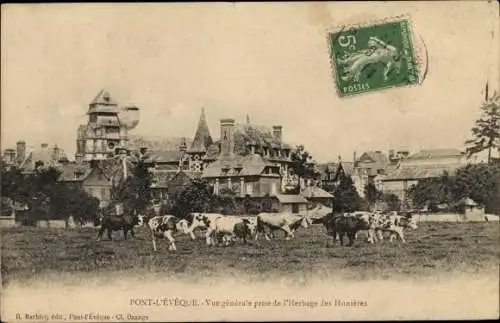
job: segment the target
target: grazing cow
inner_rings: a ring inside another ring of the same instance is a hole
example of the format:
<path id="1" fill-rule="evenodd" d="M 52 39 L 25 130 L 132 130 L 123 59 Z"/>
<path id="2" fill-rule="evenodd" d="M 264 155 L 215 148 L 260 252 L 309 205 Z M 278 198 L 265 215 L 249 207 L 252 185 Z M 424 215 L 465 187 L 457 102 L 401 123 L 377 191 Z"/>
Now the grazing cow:
<path id="1" fill-rule="evenodd" d="M 133 230 L 134 226 L 140 224 L 139 217 L 131 212 L 124 212 L 123 204 L 119 203 L 114 206 L 115 213 L 105 212 L 105 214 L 101 214 L 95 219 L 97 220 L 93 223 L 101 226 L 96 240 L 101 241 L 103 233 L 107 230 L 108 240 L 113 240 L 111 235 L 112 231 L 119 231 L 123 230 L 124 234 L 124 239 L 127 240 L 127 235 L 130 230 L 132 237 L 136 236 Z"/>
<path id="2" fill-rule="evenodd" d="M 418 228 L 415 218 L 413 218 L 412 214 L 408 214 L 404 216 L 396 213 L 398 212 L 391 212 L 390 214 L 384 215 L 383 214 L 382 219 L 376 229 L 378 231 L 385 232 L 389 232 L 390 234 L 389 238 L 391 243 L 395 238 L 399 238 L 403 243 L 407 243 L 404 237 L 404 231 L 408 229 L 415 230 Z M 383 236 L 380 234 L 380 240 L 383 240 Z"/>
<path id="3" fill-rule="evenodd" d="M 214 239 L 211 237 L 215 236 L 222 235 L 223 240 L 222 242 L 226 245 L 228 245 L 230 241 L 234 241 L 234 238 L 238 238 L 242 239 L 245 243 L 247 242 L 246 238 L 255 234 L 256 229 L 257 225 L 257 218 L 246 218 L 235 216 L 223 216 L 218 218 L 211 222 L 210 226 L 207 230 L 206 236 L 208 245 L 214 244 Z"/>
<path id="4" fill-rule="evenodd" d="M 353 244 L 359 231 L 366 230 L 368 233 L 368 242 L 374 243 L 374 235 L 378 220 L 378 215 L 375 215 L 368 212 L 363 212 L 344 213 L 336 214 L 332 212 L 321 219 L 316 221 L 316 223 L 322 223 L 325 227 L 328 235 L 333 237 L 333 243 L 335 244 L 337 237 L 340 241 L 341 245 L 343 245 L 343 239 L 346 234 L 349 240 L 349 245 Z"/>
<path id="5" fill-rule="evenodd" d="M 184 234 L 188 234 L 188 223 L 186 220 L 182 220 L 172 215 L 156 215 L 151 218 L 146 222 L 151 234 L 152 238 L 153 248 L 155 252 L 157 251 L 156 238 L 167 238 L 170 244 L 169 247 L 169 251 L 176 251 L 177 249 L 175 243 L 174 235 L 179 233 Z"/>
<path id="6" fill-rule="evenodd" d="M 214 213 L 193 213 L 188 216 L 188 218 L 190 223 L 191 223 L 188 229 L 188 233 L 193 241 L 194 240 L 196 239 L 195 233 L 194 235 L 194 230 L 198 228 L 204 230 L 208 230 L 208 229 L 213 221 L 218 218 L 223 216 L 225 215 Z M 208 240 L 207 239 L 207 244 L 209 244 Z"/>
<path id="7" fill-rule="evenodd" d="M 264 233 L 265 238 L 269 241 L 270 239 L 265 229 L 266 227 L 270 230 L 272 235 L 274 236 L 274 231 L 281 230 L 285 232 L 286 236 L 286 240 L 291 240 L 294 236 L 294 232 L 300 227 L 307 229 L 312 223 L 311 219 L 307 217 L 301 215 L 289 213 L 259 213 L 257 216 L 257 232 L 255 236 L 255 240 L 259 239 L 258 238 L 258 233 Z"/>

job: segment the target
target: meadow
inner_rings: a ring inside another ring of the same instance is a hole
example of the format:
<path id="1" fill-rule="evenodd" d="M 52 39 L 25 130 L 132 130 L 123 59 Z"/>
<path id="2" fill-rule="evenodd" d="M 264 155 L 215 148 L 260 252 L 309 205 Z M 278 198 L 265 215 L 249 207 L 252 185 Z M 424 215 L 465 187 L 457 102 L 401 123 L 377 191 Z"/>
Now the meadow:
<path id="1" fill-rule="evenodd" d="M 186 235 L 177 237 L 177 253 L 169 252 L 167 241 L 158 241 L 159 251 L 153 252 L 150 236 L 145 228 L 136 228 L 136 237 L 123 240 L 122 232 L 113 232 L 113 241 L 108 241 L 105 234 L 101 242 L 96 241 L 97 230 L 93 228 L 65 229 L 14 228 L 1 230 L 1 262 L 2 284 L 7 285 L 11 282 L 22 282 L 49 276 L 86 274 L 91 275 L 113 274 L 117 272 L 138 277 L 161 275 L 199 280 L 209 277 L 235 277 L 245 275 L 251 280 L 298 276 L 302 280 L 323 278 L 337 280 L 392 279 L 399 277 L 415 278 L 435 275 L 456 273 L 480 275 L 498 272 L 500 256 L 499 239 L 500 226 L 496 223 L 421 223 L 418 229 L 406 233 L 407 243 L 385 241 L 374 245 L 367 244 L 362 234 L 352 247 L 332 245 L 331 237 L 327 239 L 323 226 L 315 225 L 308 229 L 298 229 L 294 240 L 285 241 L 283 235 L 277 234 L 276 240 L 266 241 L 263 237 L 246 245 L 238 242 L 233 246 L 207 247 L 201 233 L 197 233 L 198 239 L 192 242 Z"/>

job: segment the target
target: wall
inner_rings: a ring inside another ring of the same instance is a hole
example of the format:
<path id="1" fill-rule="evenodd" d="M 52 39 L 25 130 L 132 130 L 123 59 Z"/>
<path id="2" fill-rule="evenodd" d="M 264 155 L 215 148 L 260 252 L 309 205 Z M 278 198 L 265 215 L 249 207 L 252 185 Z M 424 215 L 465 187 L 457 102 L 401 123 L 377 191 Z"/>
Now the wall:
<path id="1" fill-rule="evenodd" d="M 293 213 L 293 206 L 294 204 L 281 204 L 280 207 L 280 212 L 284 212 Z M 295 204 L 297 205 L 298 205 L 298 213 L 296 214 L 300 214 L 305 215 L 307 212 L 307 204 Z"/>
<path id="2" fill-rule="evenodd" d="M 0 216 L 0 228 L 8 228 L 17 227 L 18 225 L 19 224 L 15 221 L 15 217 L 11 216 Z"/>
<path id="3" fill-rule="evenodd" d="M 106 206 L 109 202 L 111 198 L 111 183 L 104 175 L 102 171 L 98 169 L 94 169 L 85 180 L 82 184 L 82 187 L 91 195 L 99 199 L 101 203 L 100 204 L 101 207 Z"/>
<path id="4" fill-rule="evenodd" d="M 399 180 L 395 181 L 383 181 L 382 188 L 383 193 L 395 194 L 402 202 L 406 196 L 407 191 L 412 185 L 416 185 L 418 182 L 418 180 Z"/>

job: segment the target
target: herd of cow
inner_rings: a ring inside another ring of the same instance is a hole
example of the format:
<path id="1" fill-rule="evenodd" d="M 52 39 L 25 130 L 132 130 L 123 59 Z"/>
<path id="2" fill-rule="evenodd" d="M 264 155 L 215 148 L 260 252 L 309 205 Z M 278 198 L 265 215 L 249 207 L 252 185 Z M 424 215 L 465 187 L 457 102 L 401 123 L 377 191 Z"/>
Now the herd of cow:
<path id="1" fill-rule="evenodd" d="M 175 237 L 179 235 L 189 235 L 192 240 L 196 240 L 195 229 L 205 231 L 206 245 L 226 245 L 233 244 L 238 240 L 247 243 L 248 239 L 258 240 L 259 234 L 263 234 L 266 240 L 271 240 L 270 236 L 275 239 L 275 231 L 284 231 L 286 240 L 293 239 L 295 231 L 301 227 L 305 229 L 309 228 L 311 224 L 322 224 L 326 229 L 326 234 L 333 238 L 333 244 L 338 239 L 343 246 L 345 235 L 349 241 L 349 245 L 353 245 L 359 231 L 366 231 L 368 242 L 373 244 L 384 239 L 384 233 L 388 234 L 391 242 L 397 237 L 405 244 L 404 231 L 410 229 L 417 229 L 417 224 L 411 214 L 399 214 L 395 212 L 375 212 L 329 213 L 320 217 L 307 216 L 289 213 L 261 213 L 257 215 L 247 216 L 226 215 L 210 213 L 192 213 L 182 219 L 172 215 L 159 215 L 159 208 L 152 208 L 148 214 L 133 215 L 119 211 L 99 216 L 95 223 L 96 226 L 101 225 L 97 238 L 99 242 L 107 229 L 108 238 L 112 240 L 111 231 L 123 231 L 125 240 L 129 231 L 134 237 L 134 226 L 146 226 L 151 236 L 154 251 L 157 251 L 156 238 L 167 238 L 169 245 L 169 251 L 176 251 Z"/>

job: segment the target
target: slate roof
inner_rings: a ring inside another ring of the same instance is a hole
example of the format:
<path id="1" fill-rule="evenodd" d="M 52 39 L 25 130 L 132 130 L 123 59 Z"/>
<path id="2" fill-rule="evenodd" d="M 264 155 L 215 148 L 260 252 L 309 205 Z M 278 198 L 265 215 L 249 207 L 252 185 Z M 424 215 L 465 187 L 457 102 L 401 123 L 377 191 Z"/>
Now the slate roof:
<path id="1" fill-rule="evenodd" d="M 440 158 L 445 157 L 458 157 L 463 156 L 463 154 L 460 150 L 456 149 L 426 149 L 418 152 L 408 157 L 409 160 L 422 159 Z"/>
<path id="2" fill-rule="evenodd" d="M 57 169 L 62 172 L 58 180 L 64 182 L 77 182 L 85 180 L 90 174 L 92 170 L 88 164 L 75 164 L 71 163 L 71 164 L 62 165 Z M 79 172 L 80 176 L 75 177 L 75 173 Z"/>
<path id="3" fill-rule="evenodd" d="M 209 165 L 203 172 L 202 177 L 237 176 L 253 176 L 262 174 L 262 173 L 267 166 L 276 166 L 276 165 L 267 161 L 258 154 L 249 155 L 243 156 L 235 155 L 231 157 L 223 157 L 218 159 Z M 224 174 L 223 168 L 228 167 L 228 172 Z M 238 174 L 236 171 L 238 168 L 241 168 Z"/>
<path id="4" fill-rule="evenodd" d="M 53 154 L 53 150 L 55 146 L 48 146 L 45 148 L 38 147 L 26 152 L 26 156 L 24 160 L 19 162 L 19 166 L 22 170 L 27 171 L 31 171 L 35 169 L 35 163 L 39 161 L 43 162 L 45 167 L 49 166 L 53 166 L 55 167 L 59 165 L 59 160 L 55 160 Z M 64 157 L 68 158 L 67 157 L 63 149 L 59 148 L 59 159 Z"/>
<path id="5" fill-rule="evenodd" d="M 380 151 L 367 151 L 360 156 L 360 159 L 366 154 L 373 162 L 377 164 L 384 165 L 389 163 L 389 159 L 388 158 L 385 154 Z"/>
<path id="6" fill-rule="evenodd" d="M 113 99 L 109 93 L 103 89 L 101 89 L 101 90 L 91 102 L 90 104 L 94 104 L 111 105 L 117 105 L 117 102 Z"/>
<path id="7" fill-rule="evenodd" d="M 401 165 L 382 179 L 382 181 L 410 180 L 422 179 L 427 178 L 436 178 L 442 176 L 445 170 L 446 171 L 451 174 L 464 165 L 458 164 L 436 165 Z"/>
<path id="8" fill-rule="evenodd" d="M 179 149 L 184 140 L 185 140 L 187 146 L 189 147 L 192 143 L 192 139 L 188 138 L 178 137 L 169 137 L 149 136 L 129 135 L 128 147 L 133 150 L 138 150 L 142 147 L 146 147 L 152 151 L 179 151 Z"/>
<path id="9" fill-rule="evenodd" d="M 477 203 L 469 197 L 465 197 L 467 198 L 462 198 L 457 204 L 461 205 L 470 206 L 479 206 L 479 204 Z"/>
<path id="10" fill-rule="evenodd" d="M 321 175 L 321 179 L 323 180 L 327 180 L 327 176 L 326 171 L 327 169 L 331 172 L 333 173 L 333 178 L 334 178 L 339 175 L 337 174 L 339 166 L 339 163 L 331 162 L 326 162 L 328 163 L 323 163 L 316 166 Z M 352 162 L 346 162 L 342 161 L 341 163 L 344 171 L 347 175 L 351 175 L 352 176 L 354 172 L 354 163 Z"/>
<path id="11" fill-rule="evenodd" d="M 308 198 L 333 198 L 333 195 L 332 195 L 324 190 L 316 186 L 309 186 L 311 187 L 306 187 L 300 194 L 305 197 Z"/>
<path id="12" fill-rule="evenodd" d="M 168 183 L 176 176 L 178 172 L 176 171 L 167 170 L 163 170 L 159 171 L 160 170 L 154 170 L 153 173 L 154 185 L 153 183 L 152 187 L 157 188 L 168 188 Z"/>
<path id="13" fill-rule="evenodd" d="M 181 152 L 178 150 L 174 151 L 152 151 L 148 152 L 149 156 L 147 160 L 148 161 L 155 161 L 161 163 L 177 163 L 179 160 L 181 156 Z"/>
<path id="14" fill-rule="evenodd" d="M 193 141 L 189 150 L 191 152 L 205 152 L 209 146 L 213 144 L 213 140 L 210 133 L 206 120 L 205 116 L 204 109 L 202 109 L 201 115 L 199 120 Z"/>
<path id="15" fill-rule="evenodd" d="M 308 204 L 308 202 L 305 198 L 300 195 L 284 194 L 277 194 L 276 197 L 279 201 L 280 203 L 285 204 Z"/>

